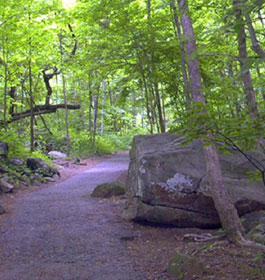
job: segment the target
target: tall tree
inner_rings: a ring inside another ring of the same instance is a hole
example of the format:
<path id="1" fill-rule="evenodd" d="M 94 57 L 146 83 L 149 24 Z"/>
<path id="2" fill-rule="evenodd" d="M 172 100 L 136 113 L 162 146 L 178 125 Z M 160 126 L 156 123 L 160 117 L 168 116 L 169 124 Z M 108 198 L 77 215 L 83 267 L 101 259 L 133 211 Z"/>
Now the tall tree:
<path id="1" fill-rule="evenodd" d="M 231 241 L 241 245 L 253 245 L 251 242 L 245 239 L 243 227 L 234 205 L 225 186 L 217 152 L 215 145 L 211 144 L 203 147 L 207 165 L 207 172 L 210 183 L 210 188 L 212 197 L 223 227 L 225 231 L 227 238 Z M 195 104 L 198 103 L 206 104 L 205 98 L 202 92 L 203 88 L 202 84 L 198 58 L 197 55 L 194 57 L 196 53 L 196 45 L 192 22 L 189 13 L 188 0 L 178 0 L 181 17 L 183 32 L 186 39 L 186 48 L 188 59 L 188 67 L 193 98 Z M 203 105 L 201 114 L 207 114 L 207 109 Z M 208 135 L 211 141 L 212 136 L 209 132 Z M 265 249 L 265 247 L 256 245 L 256 246 Z"/>

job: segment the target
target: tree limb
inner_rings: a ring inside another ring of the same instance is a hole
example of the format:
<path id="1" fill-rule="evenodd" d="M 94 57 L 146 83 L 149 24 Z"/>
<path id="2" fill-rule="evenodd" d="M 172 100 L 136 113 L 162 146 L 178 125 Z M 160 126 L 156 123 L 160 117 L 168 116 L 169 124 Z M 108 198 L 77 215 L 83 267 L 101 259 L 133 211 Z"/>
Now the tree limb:
<path id="1" fill-rule="evenodd" d="M 42 71 L 43 75 L 44 82 L 47 90 L 47 93 L 45 105 L 48 106 L 50 101 L 50 98 L 53 92 L 52 87 L 50 85 L 50 80 L 56 75 L 60 74 L 60 70 L 59 70 L 55 67 L 52 73 L 47 73 L 45 72 L 49 69 L 46 69 Z"/>
<path id="2" fill-rule="evenodd" d="M 263 49 L 261 48 L 258 40 L 256 36 L 256 32 L 255 31 L 250 17 L 249 14 L 246 14 L 245 17 L 247 21 L 247 23 L 248 29 L 251 37 L 252 47 L 251 45 L 252 50 L 256 52 L 261 58 L 265 58 L 265 53 Z"/>
<path id="3" fill-rule="evenodd" d="M 65 109 L 65 104 L 59 104 L 55 105 L 38 105 L 33 108 L 33 112 L 34 116 L 39 115 L 47 114 L 56 112 L 58 108 L 59 109 Z M 30 116 L 30 110 L 26 110 L 25 112 L 13 114 L 11 118 L 8 122 L 11 123 L 22 119 Z M 67 104 L 67 109 L 71 110 L 75 110 L 80 109 L 81 106 L 79 105 L 75 105 Z"/>

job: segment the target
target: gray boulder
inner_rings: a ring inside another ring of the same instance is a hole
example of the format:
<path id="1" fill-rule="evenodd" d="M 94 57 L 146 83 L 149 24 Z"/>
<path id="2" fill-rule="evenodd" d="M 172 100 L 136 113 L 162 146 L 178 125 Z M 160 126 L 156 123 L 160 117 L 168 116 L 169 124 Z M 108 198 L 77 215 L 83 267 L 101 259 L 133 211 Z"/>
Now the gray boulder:
<path id="1" fill-rule="evenodd" d="M 0 157 L 2 157 L 7 158 L 9 150 L 8 143 L 1 141 L 0 142 Z"/>
<path id="2" fill-rule="evenodd" d="M 0 215 L 4 214 L 5 213 L 5 209 L 0 205 Z"/>
<path id="3" fill-rule="evenodd" d="M 265 245 L 265 224 L 259 224 L 248 233 L 247 236 L 249 239 L 262 244 Z"/>
<path id="4" fill-rule="evenodd" d="M 106 183 L 98 185 L 94 190 L 91 195 L 91 197 L 104 198 L 109 198 L 113 196 L 119 196 L 125 194 L 125 185 L 119 182 L 113 182 L 111 183 Z"/>
<path id="5" fill-rule="evenodd" d="M 51 151 L 47 154 L 50 156 L 54 158 L 59 159 L 66 158 L 67 156 L 67 155 L 58 151 Z"/>
<path id="6" fill-rule="evenodd" d="M 158 135 L 139 135 L 134 138 L 132 148 L 130 152 L 130 163 L 127 184 L 127 205 L 124 213 L 124 217 L 131 220 L 172 225 L 179 227 L 215 228 L 221 225 L 209 188 L 209 182 L 206 173 L 206 164 L 201 143 L 197 139 L 191 144 L 183 145 L 184 137 L 168 134 L 160 134 Z M 240 216 L 244 215 L 253 211 L 265 209 L 265 190 L 262 183 L 255 180 L 250 182 L 248 172 L 254 170 L 252 166 L 245 157 L 231 150 L 232 155 L 227 155 L 220 153 L 220 161 L 226 185 Z M 259 160 L 264 160 L 264 155 L 255 152 L 251 152 L 251 156 Z"/>
<path id="7" fill-rule="evenodd" d="M 10 160 L 9 163 L 15 166 L 19 166 L 20 167 L 24 165 L 24 160 L 23 160 L 19 158 L 14 158 Z"/>
<path id="8" fill-rule="evenodd" d="M 259 211 L 255 211 L 247 214 L 242 217 L 241 220 L 244 227 L 246 233 L 247 233 L 253 229 L 260 224 L 265 224 L 265 211 L 263 210 Z"/>

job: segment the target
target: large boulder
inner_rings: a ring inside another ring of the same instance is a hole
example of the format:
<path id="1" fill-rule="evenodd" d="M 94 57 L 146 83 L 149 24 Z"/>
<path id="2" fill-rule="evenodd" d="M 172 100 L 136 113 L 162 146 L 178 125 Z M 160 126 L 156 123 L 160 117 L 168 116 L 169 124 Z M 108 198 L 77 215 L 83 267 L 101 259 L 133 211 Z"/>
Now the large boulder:
<path id="1" fill-rule="evenodd" d="M 123 217 L 136 221 L 173 225 L 179 227 L 216 228 L 220 226 L 220 221 L 211 196 L 209 188 L 209 183 L 206 172 L 206 164 L 202 147 L 200 141 L 196 140 L 191 144 L 183 145 L 184 137 L 168 134 L 160 134 L 158 135 L 139 135 L 134 138 L 132 148 L 130 152 L 130 163 L 127 184 L 127 205 Z M 235 151 L 231 151 L 233 155 L 227 155 L 220 152 L 220 161 L 226 185 L 240 216 L 244 215 L 253 211 L 265 209 L 265 190 L 262 182 L 249 180 L 249 172 L 255 170 L 245 157 Z M 255 152 L 251 152 L 252 157 L 259 160 L 264 160 L 264 155 Z"/>

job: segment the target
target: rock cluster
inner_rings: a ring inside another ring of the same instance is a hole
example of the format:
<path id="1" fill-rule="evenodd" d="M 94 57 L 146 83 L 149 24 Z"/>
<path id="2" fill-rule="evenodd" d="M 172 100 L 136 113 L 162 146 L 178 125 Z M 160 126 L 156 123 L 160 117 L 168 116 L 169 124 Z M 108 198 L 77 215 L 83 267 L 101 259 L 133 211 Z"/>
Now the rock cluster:
<path id="1" fill-rule="evenodd" d="M 140 221 L 161 224 L 173 225 L 179 227 L 217 228 L 221 226 L 220 221 L 212 199 L 209 187 L 209 183 L 206 172 L 206 164 L 201 143 L 195 139 L 192 144 L 182 145 L 185 139 L 180 136 L 169 134 L 160 134 L 158 135 L 139 135 L 134 138 L 132 148 L 130 154 L 130 160 L 129 173 L 127 183 L 127 205 L 124 213 L 124 217 L 135 221 Z M 220 161 L 226 185 L 240 216 L 258 210 L 265 209 L 265 189 L 262 182 L 254 180 L 249 181 L 249 172 L 254 171 L 254 168 L 244 156 L 232 150 L 230 155 L 219 153 Z M 252 157 L 264 163 L 265 156 L 257 152 L 251 152 Z"/>
<path id="2" fill-rule="evenodd" d="M 9 148 L 7 143 L 0 141 L 0 193 L 7 193 L 12 192 L 17 184 L 22 184 L 27 185 L 35 181 L 43 181 L 43 177 L 49 177 L 60 176 L 60 175 L 57 169 L 46 164 L 42 159 L 38 158 L 29 158 L 26 160 L 15 158 L 9 159 L 8 156 Z M 4 209 L 0 204 L 0 214 L 6 213 Z"/>

